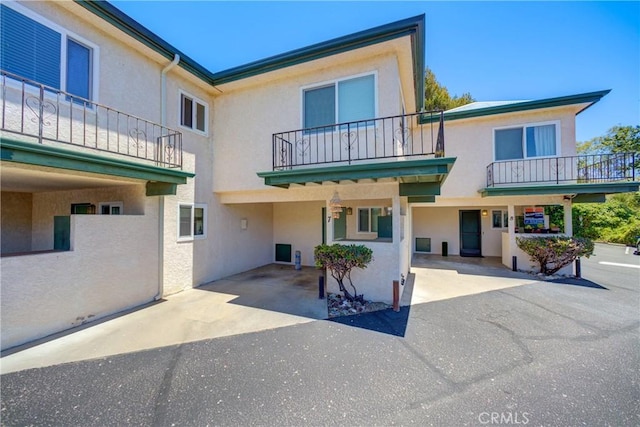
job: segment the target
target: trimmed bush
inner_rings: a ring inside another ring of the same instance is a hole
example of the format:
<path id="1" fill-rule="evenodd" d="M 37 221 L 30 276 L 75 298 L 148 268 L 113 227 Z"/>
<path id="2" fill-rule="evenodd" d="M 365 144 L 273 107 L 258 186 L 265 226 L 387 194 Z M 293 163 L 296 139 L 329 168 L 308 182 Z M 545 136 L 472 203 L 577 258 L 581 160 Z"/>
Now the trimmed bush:
<path id="1" fill-rule="evenodd" d="M 350 276 L 352 268 L 359 268 L 364 269 L 373 259 L 371 249 L 363 245 L 346 245 L 335 244 L 331 245 L 319 245 L 314 248 L 315 263 L 316 267 L 329 270 L 332 277 L 338 282 L 340 291 L 344 294 L 345 298 L 351 301 L 359 301 L 364 303 L 364 295 L 357 295 L 357 290 L 353 284 Z M 345 279 L 349 281 L 349 285 L 353 290 L 353 294 L 345 287 Z"/>
<path id="2" fill-rule="evenodd" d="M 584 238 L 560 236 L 545 236 L 543 237 L 537 237 L 525 238 L 517 237 L 516 241 L 519 248 L 529 255 L 531 260 L 539 265 L 540 272 L 546 275 L 551 275 L 570 264 L 578 257 L 590 257 L 593 253 L 594 247 L 593 243 L 590 239 Z"/>

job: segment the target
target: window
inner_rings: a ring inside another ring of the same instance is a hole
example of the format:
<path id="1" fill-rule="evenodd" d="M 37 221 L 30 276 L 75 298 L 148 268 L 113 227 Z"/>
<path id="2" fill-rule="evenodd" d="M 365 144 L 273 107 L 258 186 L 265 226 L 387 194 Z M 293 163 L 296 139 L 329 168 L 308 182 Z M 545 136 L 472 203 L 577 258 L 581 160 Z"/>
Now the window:
<path id="1" fill-rule="evenodd" d="M 508 211 L 506 210 L 492 210 L 492 228 L 508 228 Z"/>
<path id="2" fill-rule="evenodd" d="M 82 98 L 94 99 L 94 71 L 98 47 L 90 43 L 19 5 L 9 3 L 0 5 L 0 40 L 0 68 L 9 72 Z"/>
<path id="3" fill-rule="evenodd" d="M 556 156 L 559 151 L 557 145 L 560 139 L 558 135 L 559 127 L 559 123 L 543 123 L 526 126 L 498 129 L 494 131 L 495 161 Z"/>
<path id="4" fill-rule="evenodd" d="M 332 82 L 311 88 L 303 89 L 303 128 L 318 127 L 340 123 L 369 119 L 374 118 L 376 114 L 375 74 L 364 75 Z"/>
<path id="5" fill-rule="evenodd" d="M 123 211 L 123 202 L 100 202 L 99 205 L 99 214 L 104 215 L 122 215 Z"/>
<path id="6" fill-rule="evenodd" d="M 373 233 L 378 232 L 378 217 L 380 217 L 382 212 L 382 208 L 376 207 L 372 207 L 370 208 L 358 208 L 358 232 L 363 233 Z"/>
<path id="7" fill-rule="evenodd" d="M 178 240 L 184 240 L 201 239 L 206 237 L 206 205 L 202 204 L 179 204 Z"/>
<path id="8" fill-rule="evenodd" d="M 208 111 L 208 105 L 202 101 L 190 95 L 181 92 L 180 97 L 180 109 L 181 113 L 180 118 L 180 122 L 181 126 L 201 133 L 207 133 Z"/>

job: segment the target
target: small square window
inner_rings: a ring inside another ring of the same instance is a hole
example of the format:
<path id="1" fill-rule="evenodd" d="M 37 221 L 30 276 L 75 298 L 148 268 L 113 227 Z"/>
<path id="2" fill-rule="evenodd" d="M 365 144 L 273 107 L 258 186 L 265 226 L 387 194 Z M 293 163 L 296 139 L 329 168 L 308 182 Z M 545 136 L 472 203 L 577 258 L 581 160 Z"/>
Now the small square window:
<path id="1" fill-rule="evenodd" d="M 202 101 L 194 97 L 184 93 L 180 93 L 180 126 L 202 133 L 207 133 L 208 105 Z"/>
<path id="2" fill-rule="evenodd" d="M 378 232 L 378 217 L 380 217 L 382 212 L 382 208 L 376 207 L 378 208 L 358 208 L 358 232 L 365 233 L 373 233 Z"/>
<path id="3" fill-rule="evenodd" d="M 508 211 L 506 210 L 492 210 L 492 228 L 507 228 L 508 226 Z"/>
<path id="4" fill-rule="evenodd" d="M 178 240 L 181 241 L 206 238 L 206 205 L 202 204 L 180 204 L 179 207 L 178 232 Z"/>

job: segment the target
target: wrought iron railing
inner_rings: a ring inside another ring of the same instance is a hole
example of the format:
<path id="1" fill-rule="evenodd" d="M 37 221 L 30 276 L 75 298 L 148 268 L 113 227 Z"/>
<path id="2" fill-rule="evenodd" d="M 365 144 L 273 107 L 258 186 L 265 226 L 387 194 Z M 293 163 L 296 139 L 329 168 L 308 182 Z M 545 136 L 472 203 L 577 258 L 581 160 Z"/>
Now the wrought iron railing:
<path id="1" fill-rule="evenodd" d="M 297 167 L 338 163 L 345 164 L 361 161 L 433 155 L 438 158 L 444 156 L 444 127 L 442 110 L 433 112 L 417 113 L 334 124 L 334 125 L 301 129 L 273 134 L 273 170 L 285 170 Z"/>
<path id="2" fill-rule="evenodd" d="M 1 112 L 0 122 L 2 131 L 35 138 L 40 145 L 49 142 L 66 144 L 91 150 L 135 158 L 161 167 L 174 168 L 182 168 L 182 134 L 164 126 L 120 111 L 4 71 L 0 71 L 1 84 Z"/>
<path id="3" fill-rule="evenodd" d="M 597 183 L 621 181 L 634 181 L 640 179 L 640 153 L 615 153 L 613 154 L 605 154 L 542 158 L 502 161 L 491 163 L 487 168 L 487 186 L 491 187 L 496 185 L 549 183 Z"/>

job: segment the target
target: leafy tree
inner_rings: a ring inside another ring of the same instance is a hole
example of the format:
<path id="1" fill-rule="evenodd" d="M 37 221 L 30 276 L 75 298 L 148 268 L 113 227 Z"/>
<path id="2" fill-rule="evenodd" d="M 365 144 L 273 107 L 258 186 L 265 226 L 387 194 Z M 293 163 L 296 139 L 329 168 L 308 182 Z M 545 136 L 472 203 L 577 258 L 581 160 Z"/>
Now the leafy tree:
<path id="1" fill-rule="evenodd" d="M 342 245 L 338 244 L 328 245 L 325 244 L 316 246 L 314 250 L 315 262 L 316 267 L 328 269 L 333 278 L 338 282 L 340 290 L 349 301 L 358 301 L 364 304 L 364 297 L 362 294 L 358 295 L 357 290 L 353 284 L 350 276 L 352 268 L 359 268 L 364 269 L 372 260 L 372 250 L 364 245 Z M 348 280 L 350 287 L 354 289 L 352 295 L 345 285 L 345 279 Z"/>
<path id="2" fill-rule="evenodd" d="M 469 92 L 465 93 L 459 97 L 457 95 L 451 96 L 447 88 L 443 86 L 438 82 L 434 73 L 428 68 L 425 69 L 425 110 L 446 110 L 461 106 L 476 101 Z"/>
<path id="3" fill-rule="evenodd" d="M 621 153 L 635 153 L 640 156 L 640 125 L 632 126 L 623 126 L 617 125 L 608 130 L 606 135 L 593 138 L 585 142 L 578 142 L 577 147 L 578 153 L 585 154 L 598 154 Z"/>
<path id="4" fill-rule="evenodd" d="M 582 238 L 559 236 L 555 237 L 540 237 L 522 238 L 518 237 L 516 240 L 518 247 L 530 256 L 531 261 L 536 262 L 539 266 L 540 272 L 546 275 L 551 275 L 570 264 L 578 257 L 590 257 L 593 253 L 594 247 L 593 243 L 590 239 Z"/>
<path id="5" fill-rule="evenodd" d="M 640 236 L 640 193 L 624 193 L 612 195 L 603 203 L 596 203 L 574 204 L 572 211 L 574 235 L 614 243 L 634 245 L 637 237 Z"/>

